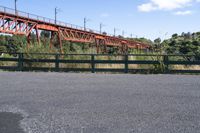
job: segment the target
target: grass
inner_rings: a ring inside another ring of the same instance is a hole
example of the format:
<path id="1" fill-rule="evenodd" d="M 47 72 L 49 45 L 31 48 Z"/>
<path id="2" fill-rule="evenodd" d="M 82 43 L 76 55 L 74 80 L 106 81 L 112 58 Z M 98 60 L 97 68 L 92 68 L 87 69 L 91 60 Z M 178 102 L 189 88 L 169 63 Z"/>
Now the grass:
<path id="1" fill-rule="evenodd" d="M 163 73 L 165 70 L 165 66 L 163 61 L 163 57 L 161 55 L 160 57 L 158 53 L 157 52 L 158 56 L 129 56 L 129 61 L 157 61 L 160 63 L 155 65 L 151 64 L 146 65 L 140 64 L 130 64 L 128 65 L 129 69 L 141 69 L 154 70 L 154 73 Z M 55 59 L 55 55 L 34 54 L 29 54 L 32 53 L 46 53 L 46 51 L 50 51 L 50 53 L 59 53 L 59 51 L 56 47 L 51 49 L 46 45 L 39 44 L 35 43 L 37 44 L 31 44 L 29 48 L 25 47 L 21 48 L 19 52 L 22 52 L 26 54 L 24 54 L 24 58 L 29 59 Z M 80 46 L 76 45 L 74 49 L 78 49 L 74 51 L 69 51 L 69 49 L 65 47 L 65 53 L 68 54 L 76 54 L 80 53 L 84 54 L 88 54 L 92 52 L 96 54 L 94 48 L 86 48 L 83 50 L 81 50 Z M 60 63 L 59 66 L 61 68 L 91 68 L 91 64 L 87 64 L 69 63 Z M 59 57 L 59 58 L 63 60 L 91 60 L 91 55 L 86 56 L 80 55 L 73 56 L 71 55 L 63 55 Z M 55 63 L 47 63 L 29 62 L 25 63 L 24 64 L 25 67 L 40 67 L 55 68 Z M 124 69 L 126 65 L 122 64 L 95 64 L 96 69 L 97 68 L 114 69 Z M 124 56 L 113 55 L 111 56 L 95 56 L 95 60 L 121 60 L 123 61 L 125 59 Z M 177 65 L 173 65 L 175 66 L 170 66 L 170 69 L 189 70 L 200 70 L 200 66 L 187 66 L 181 65 L 183 66 Z M 19 65 L 15 62 L 4 62 L 0 61 L 0 66 L 16 66 Z M 16 55 L 3 54 L 5 55 L 1 56 L 3 58 L 17 58 Z M 181 61 L 187 59 L 183 57 L 170 57 L 170 60 L 179 60 Z M 129 54 L 147 54 L 144 52 L 136 50 L 134 50 Z"/>
<path id="2" fill-rule="evenodd" d="M 17 66 L 17 62 L 4 61 L 0 61 L 0 66 Z M 2 54 L 0 57 L 1 58 L 16 58 L 18 57 L 7 54 Z"/>

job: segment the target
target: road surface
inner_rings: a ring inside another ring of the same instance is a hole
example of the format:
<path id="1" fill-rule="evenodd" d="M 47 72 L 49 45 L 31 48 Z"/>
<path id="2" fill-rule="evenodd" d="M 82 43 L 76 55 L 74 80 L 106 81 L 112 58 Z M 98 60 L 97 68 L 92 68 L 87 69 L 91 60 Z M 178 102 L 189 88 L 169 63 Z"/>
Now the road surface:
<path id="1" fill-rule="evenodd" d="M 2 133 L 12 133 L 11 131 L 16 130 L 16 133 L 196 133 L 200 132 L 200 76 L 180 75 L 151 75 L 99 74 L 81 74 L 59 73 L 41 73 L 4 72 L 0 72 L 0 131 L 6 131 Z M 9 127 L 13 129 L 4 130 Z"/>

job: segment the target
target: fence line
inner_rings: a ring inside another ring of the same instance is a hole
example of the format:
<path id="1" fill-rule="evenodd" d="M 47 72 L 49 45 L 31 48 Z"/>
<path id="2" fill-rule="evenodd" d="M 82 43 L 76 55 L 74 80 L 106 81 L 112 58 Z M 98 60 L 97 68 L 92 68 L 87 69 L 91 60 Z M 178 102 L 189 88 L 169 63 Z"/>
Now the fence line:
<path id="1" fill-rule="evenodd" d="M 42 53 L 44 54 L 36 53 L 27 54 L 25 53 L 16 53 L 11 55 L 14 57 L 0 57 L 0 69 L 6 70 L 21 71 L 46 71 L 67 72 L 72 71 L 76 72 L 80 71 L 81 72 L 93 72 L 91 73 L 100 72 L 110 72 L 133 73 L 161 73 L 165 74 L 170 73 L 200 73 L 200 60 L 196 59 L 194 55 L 150 55 L 146 54 L 142 55 L 116 55 L 98 54 L 100 55 L 94 54 L 52 54 Z M 175 69 L 171 66 L 183 66 L 187 69 Z M 65 66 L 61 67 L 62 64 L 67 65 L 71 64 L 75 65 L 69 68 Z M 44 65 L 40 65 L 46 63 L 52 64 L 47 67 Z M 122 66 L 119 68 L 112 68 L 117 65 Z M 106 67 L 107 64 L 111 65 L 111 69 Z M 131 65 L 137 65 L 137 67 L 133 69 Z M 197 66 L 197 68 L 191 68 L 191 66 Z M 87 64 L 87 67 L 86 67 L 82 64 Z M 99 68 L 98 65 L 104 66 Z M 144 64 L 147 68 L 143 68 Z M 14 65 L 10 63 L 13 61 Z M 43 57 L 47 55 L 49 57 Z M 116 57 L 118 59 L 112 59 Z"/>

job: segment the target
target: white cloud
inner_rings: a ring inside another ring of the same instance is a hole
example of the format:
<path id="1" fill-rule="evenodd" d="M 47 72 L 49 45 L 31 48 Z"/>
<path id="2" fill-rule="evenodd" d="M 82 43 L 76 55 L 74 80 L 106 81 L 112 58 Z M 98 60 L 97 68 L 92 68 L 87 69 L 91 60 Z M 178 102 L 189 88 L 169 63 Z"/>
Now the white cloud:
<path id="1" fill-rule="evenodd" d="M 148 12 L 158 10 L 163 10 L 168 11 L 184 8 L 190 6 L 196 2 L 200 2 L 200 0 L 151 0 L 147 3 L 145 3 L 138 6 L 138 10 L 142 12 Z"/>
<path id="2" fill-rule="evenodd" d="M 157 7 L 153 7 L 155 6 L 151 3 L 146 3 L 144 4 L 143 4 L 139 6 L 138 7 L 139 11 L 146 12 L 152 11 L 157 9 L 155 8 Z"/>
<path id="3" fill-rule="evenodd" d="M 184 16 L 185 15 L 189 15 L 193 13 L 192 11 L 188 10 L 186 11 L 178 11 L 173 14 L 178 15 L 180 15 Z"/>
<path id="4" fill-rule="evenodd" d="M 111 15 L 107 13 L 103 13 L 99 15 L 101 16 L 99 17 L 105 18 L 110 16 Z"/>

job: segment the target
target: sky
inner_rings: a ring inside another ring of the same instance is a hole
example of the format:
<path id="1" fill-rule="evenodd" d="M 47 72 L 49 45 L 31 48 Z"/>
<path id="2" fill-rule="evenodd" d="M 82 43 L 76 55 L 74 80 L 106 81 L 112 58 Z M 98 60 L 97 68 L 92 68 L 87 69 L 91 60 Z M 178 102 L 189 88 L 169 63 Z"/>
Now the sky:
<path id="1" fill-rule="evenodd" d="M 85 16 L 88 20 L 87 23 L 87 27 L 92 29 L 99 30 L 100 24 L 101 22 L 104 25 L 102 30 L 113 35 L 115 27 L 117 30 L 117 34 L 122 34 L 122 30 L 125 32 L 125 36 L 129 36 L 132 34 L 133 37 L 145 37 L 153 40 L 159 37 L 163 39 L 169 38 L 172 34 L 176 33 L 180 34 L 183 32 L 195 32 L 200 31 L 200 0 L 17 0 L 17 6 L 18 10 L 23 11 L 53 19 L 54 17 L 54 11 L 55 7 L 59 8 L 58 16 L 58 20 L 65 22 L 83 26 L 84 18 Z M 5 7 L 14 8 L 14 0 L 0 0 L 0 5 Z"/>

